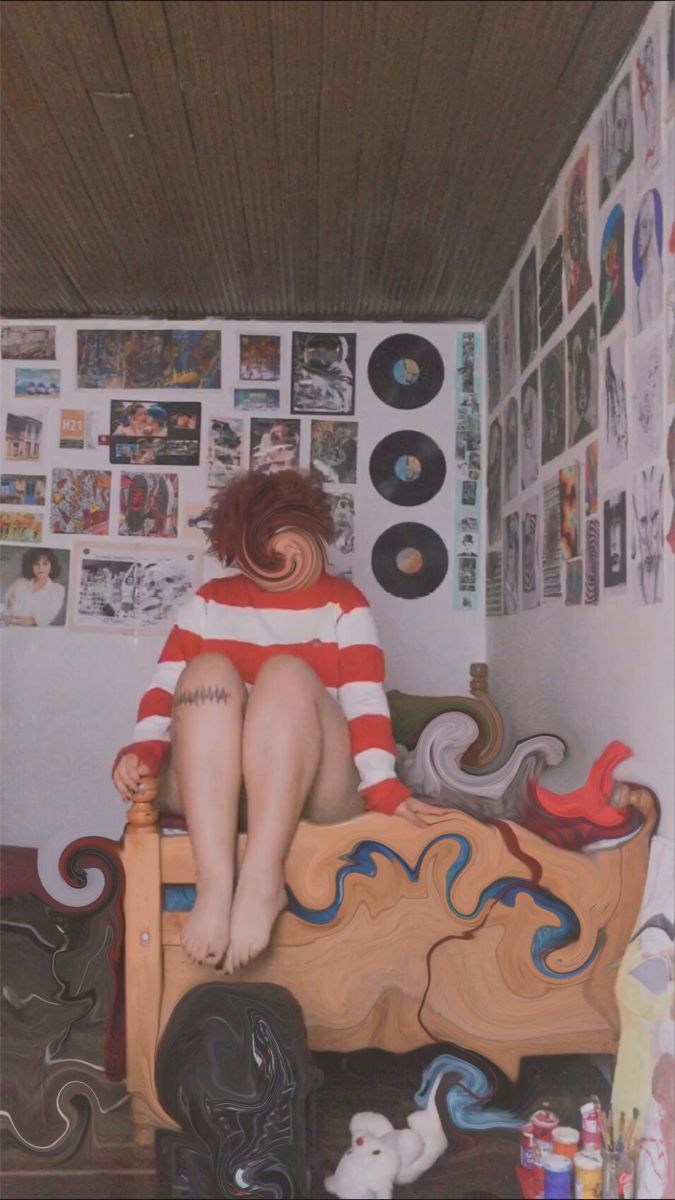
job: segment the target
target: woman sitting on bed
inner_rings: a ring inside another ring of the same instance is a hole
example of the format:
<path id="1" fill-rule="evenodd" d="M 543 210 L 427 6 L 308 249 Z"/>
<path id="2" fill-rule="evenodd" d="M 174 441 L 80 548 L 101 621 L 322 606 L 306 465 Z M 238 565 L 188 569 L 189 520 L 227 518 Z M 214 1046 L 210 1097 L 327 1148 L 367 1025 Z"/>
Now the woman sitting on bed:
<path id="1" fill-rule="evenodd" d="M 124 801 L 132 801 L 147 775 L 160 776 L 160 806 L 186 815 L 196 865 L 197 900 L 184 929 L 183 946 L 192 959 L 233 972 L 267 947 L 274 922 L 285 905 L 283 864 L 300 817 L 322 824 L 344 820 L 367 808 L 401 816 L 421 826 L 427 817 L 444 811 L 411 796 L 394 772 L 395 750 L 384 686 L 384 661 L 367 601 L 354 585 L 325 573 L 325 544 L 334 538 L 329 502 L 318 483 L 294 470 L 268 475 L 254 473 L 228 482 L 207 512 L 210 549 L 226 567 L 234 563 L 240 573 L 211 580 L 181 609 L 161 655 L 154 679 L 139 706 L 134 742 L 118 752 L 112 778 Z M 245 856 L 235 885 L 234 879 L 239 800 L 245 788 L 248 836 Z"/>

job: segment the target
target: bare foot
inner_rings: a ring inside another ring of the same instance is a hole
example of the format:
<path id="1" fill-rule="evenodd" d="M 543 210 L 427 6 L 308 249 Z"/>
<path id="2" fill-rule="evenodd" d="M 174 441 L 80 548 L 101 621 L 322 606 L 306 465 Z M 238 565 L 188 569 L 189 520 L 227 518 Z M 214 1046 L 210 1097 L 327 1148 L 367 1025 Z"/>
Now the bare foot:
<path id="1" fill-rule="evenodd" d="M 196 901 L 185 923 L 181 940 L 184 950 L 197 963 L 216 967 L 222 965 L 230 940 L 230 915 L 232 903 L 232 885 L 220 878 L 216 883 L 202 883 L 198 885 Z"/>
<path id="2" fill-rule="evenodd" d="M 225 972 L 231 973 L 246 965 L 250 960 L 260 954 L 269 943 L 271 932 L 277 917 L 286 906 L 287 899 L 282 875 L 248 873 L 243 869 L 236 887 L 232 911 L 229 948 L 225 960 Z"/>

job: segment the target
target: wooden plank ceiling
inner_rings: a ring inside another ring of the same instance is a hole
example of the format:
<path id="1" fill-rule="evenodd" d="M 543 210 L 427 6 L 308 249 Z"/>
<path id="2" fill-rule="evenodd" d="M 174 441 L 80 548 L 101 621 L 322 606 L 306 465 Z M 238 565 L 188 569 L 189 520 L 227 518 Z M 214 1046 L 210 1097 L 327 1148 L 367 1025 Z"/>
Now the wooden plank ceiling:
<path id="1" fill-rule="evenodd" d="M 649 8 L 649 2 L 571 0 L 274 0 L 13 0 L 2 5 L 2 314 L 8 316 L 132 315 L 435 320 L 486 315 L 577 136 Z"/>

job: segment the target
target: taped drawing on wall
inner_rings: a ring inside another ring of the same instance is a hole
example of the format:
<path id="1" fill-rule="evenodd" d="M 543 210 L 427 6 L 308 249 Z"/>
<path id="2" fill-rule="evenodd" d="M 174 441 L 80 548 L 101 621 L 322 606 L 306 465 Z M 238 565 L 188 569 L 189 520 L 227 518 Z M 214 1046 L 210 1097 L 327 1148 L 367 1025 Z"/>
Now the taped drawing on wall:
<path id="1" fill-rule="evenodd" d="M 500 363 L 500 343 L 499 310 L 490 319 L 487 324 L 487 361 L 488 383 L 488 409 L 491 414 L 499 403 L 501 396 Z"/>
<path id="2" fill-rule="evenodd" d="M 135 464 L 189 466 L 198 465 L 201 423 L 201 404 L 196 402 L 129 402 L 113 400 L 111 404 L 110 433 L 110 461 L 114 464 Z"/>
<path id="3" fill-rule="evenodd" d="M 584 602 L 588 605 L 598 605 L 600 596 L 600 523 L 598 518 L 589 518 L 585 524 L 585 555 L 584 588 Z"/>
<path id="4" fill-rule="evenodd" d="M 310 456 L 311 468 L 325 483 L 352 484 L 356 483 L 358 422 L 351 422 L 312 420 L 311 425 L 311 437 Z"/>
<path id="5" fill-rule="evenodd" d="M 320 332 L 314 333 L 293 332 L 292 341 L 291 412 L 296 413 L 321 413 L 347 415 L 354 413 L 354 381 L 356 342 L 356 334 Z"/>
<path id="6" fill-rule="evenodd" d="M 250 429 L 250 469 L 270 474 L 286 469 L 297 469 L 299 465 L 300 432 L 301 424 L 298 419 L 282 418 L 276 419 L 252 418 Z"/>
<path id="7" fill-rule="evenodd" d="M 280 395 L 278 389 L 270 388 L 234 388 L 234 408 L 238 411 L 275 411 L 279 409 L 280 401 Z"/>
<path id="8" fill-rule="evenodd" d="M 0 479 L 0 504 L 6 504 L 28 506 L 44 506 L 46 497 L 46 475 L 29 475 L 1 474 Z"/>
<path id="9" fill-rule="evenodd" d="M 239 376 L 242 380 L 261 381 L 271 381 L 280 379 L 281 339 L 278 335 L 247 335 L 240 335 L 240 363 Z"/>
<path id="10" fill-rule="evenodd" d="M 503 396 L 515 386 L 517 374 L 515 310 L 514 291 L 513 286 L 508 286 L 503 297 L 500 309 L 500 377 L 501 395 Z"/>
<path id="11" fill-rule="evenodd" d="M 517 511 L 511 513 L 504 521 L 503 546 L 503 610 L 505 615 L 515 614 L 519 611 L 520 605 L 519 580 L 520 556 L 520 542 L 519 515 Z"/>
<path id="12" fill-rule="evenodd" d="M 565 561 L 564 565 L 565 573 L 565 604 L 568 606 L 578 606 L 582 604 L 583 598 L 583 561 L 581 557 Z"/>
<path id="13" fill-rule="evenodd" d="M 539 468 L 540 422 L 538 383 L 538 373 L 536 369 L 524 384 L 521 393 L 520 448 L 521 478 L 521 486 L 524 491 L 537 480 Z"/>
<path id="14" fill-rule="evenodd" d="M 328 548 L 328 564 L 332 574 L 342 577 L 350 577 L 353 570 L 355 547 L 355 498 L 352 492 L 327 492 L 333 520 L 335 535 L 334 541 Z"/>
<path id="15" fill-rule="evenodd" d="M 505 412 L 504 457 L 504 498 L 507 503 L 516 497 L 519 488 L 518 451 L 519 434 L 518 425 L 518 402 L 515 396 L 509 399 Z"/>
<path id="16" fill-rule="evenodd" d="M 628 419 L 625 374 L 625 340 L 622 336 L 603 349 L 603 381 L 602 385 L 603 439 L 602 466 L 604 470 L 610 470 L 626 460 L 628 453 Z"/>
<path id="17" fill-rule="evenodd" d="M 663 424 L 663 405 L 661 363 L 661 339 L 658 333 L 647 345 L 633 345 L 633 401 L 631 409 L 631 423 L 630 434 L 632 459 L 637 464 L 641 464 L 662 454 Z"/>
<path id="18" fill-rule="evenodd" d="M 563 233 L 563 256 L 564 260 L 568 313 L 574 308 L 590 288 L 592 284 L 591 272 L 588 255 L 588 212 L 587 182 L 589 151 L 588 145 L 572 167 L 566 182 Z"/>
<path id="19" fill-rule="evenodd" d="M 36 514 L 28 512 L 12 512 L 2 511 L 0 515 L 0 540 L 27 543 L 37 543 L 42 541 L 43 533 L 43 519 L 42 514 Z"/>
<path id="20" fill-rule="evenodd" d="M 521 372 L 525 371 L 534 357 L 538 347 L 538 307 L 536 251 L 533 245 L 521 269 L 519 277 L 519 333 L 520 367 Z"/>
<path id="21" fill-rule="evenodd" d="M 488 443 L 487 485 L 488 493 L 488 541 L 490 545 L 500 541 L 501 537 L 502 495 L 502 439 L 501 418 L 497 415 L 490 424 Z"/>
<path id="22" fill-rule="evenodd" d="M 98 413 L 94 411 L 88 411 L 76 409 L 61 409 L 59 417 L 59 449 L 89 450 L 98 448 Z"/>
<path id="23" fill-rule="evenodd" d="M 15 368 L 15 376 L 14 393 L 16 397 L 31 396 L 46 396 L 57 399 L 60 395 L 60 381 L 61 371 L 57 369 Z"/>
<path id="24" fill-rule="evenodd" d="M 605 592 L 616 594 L 625 592 L 627 579 L 627 561 L 626 494 L 625 490 L 615 490 L 607 495 L 603 504 L 603 581 Z"/>
<path id="25" fill-rule="evenodd" d="M 481 507 L 480 484 L 476 482 L 475 500 L 469 504 L 464 503 L 463 481 L 456 478 L 454 501 L 454 530 L 453 607 L 454 611 L 476 611 L 479 605 L 481 540 L 480 535 L 480 517 Z"/>
<path id="26" fill-rule="evenodd" d="M 606 200 L 633 161 L 634 143 L 634 134 L 630 71 L 617 84 L 610 99 L 601 113 L 598 124 L 598 165 L 600 206 Z"/>
<path id="27" fill-rule="evenodd" d="M 543 512 L 542 573 L 543 599 L 556 599 L 562 597 L 561 548 L 561 523 L 559 478 L 556 476 L 543 483 Z"/>
<path id="28" fill-rule="evenodd" d="M 46 413 L 40 408 L 33 409 L 29 402 L 25 407 L 16 400 L 6 412 L 5 431 L 5 459 L 29 463 L 38 463 L 41 458 Z"/>
<path id="29" fill-rule="evenodd" d="M 640 605 L 650 605 L 661 602 L 663 597 L 664 511 L 664 473 L 661 467 L 654 465 L 647 469 L 643 469 L 634 476 L 632 498 L 633 515 L 631 545 L 633 595 Z"/>
<path id="30" fill-rule="evenodd" d="M 598 343 L 595 305 L 591 305 L 582 315 L 567 336 L 568 387 L 569 415 L 568 426 L 570 447 L 596 431 L 598 422 Z"/>
<path id="31" fill-rule="evenodd" d="M 486 558 L 486 616 L 490 617 L 501 616 L 503 612 L 502 551 L 488 551 Z"/>
<path id="32" fill-rule="evenodd" d="M 177 547 L 149 547 L 112 544 L 103 547 L 81 544 L 76 547 L 73 580 L 73 605 L 70 620 L 71 628 L 78 631 L 132 633 L 161 633 L 169 630 L 178 607 L 184 603 L 199 585 L 202 571 L 202 554 L 200 550 L 187 550 Z"/>
<path id="33" fill-rule="evenodd" d="M 177 537 L 179 483 L 178 475 L 171 473 L 142 473 L 122 472 L 120 486 L 120 507 L 118 531 L 121 536 L 166 538 Z"/>
<path id="34" fill-rule="evenodd" d="M 565 344 L 561 341 L 547 356 L 543 361 L 541 369 L 542 404 L 541 408 L 542 418 L 541 462 L 543 466 L 562 454 L 565 448 L 566 420 L 565 357 Z"/>
<path id="35" fill-rule="evenodd" d="M 539 541 L 540 535 L 540 507 L 538 494 L 527 501 L 523 506 L 521 518 L 522 574 L 522 606 L 524 611 L 538 607 L 541 602 L 541 586 L 539 569 L 540 553 Z"/>
<path id="36" fill-rule="evenodd" d="M 584 478 L 585 506 L 585 517 L 596 515 L 598 511 L 598 440 L 588 444 L 586 448 Z"/>
<path id="37" fill-rule="evenodd" d="M 77 330 L 77 386 L 81 388 L 195 388 L 214 389 L 221 387 L 221 335 L 219 330 L 142 329 L 108 330 Z"/>
<path id="38" fill-rule="evenodd" d="M 632 268 L 635 285 L 634 292 L 633 324 L 634 332 L 638 335 L 661 314 L 663 299 L 663 212 L 660 192 L 655 188 L 651 188 L 641 197 L 634 225 L 632 247 Z"/>
<path id="39" fill-rule="evenodd" d="M 661 93 L 660 66 L 660 42 L 658 28 L 653 27 L 644 39 L 636 58 L 636 76 L 638 95 L 638 103 L 635 135 L 638 182 L 643 183 L 660 163 Z"/>
<path id="40" fill-rule="evenodd" d="M 208 463 L 207 486 L 211 488 L 221 488 L 234 475 L 243 469 L 243 448 L 244 420 L 212 417 L 209 425 L 208 448 Z"/>
<path id="41" fill-rule="evenodd" d="M 575 463 L 559 470 L 560 502 L 560 554 L 565 561 L 577 558 L 580 554 L 580 497 L 579 493 L 580 473 L 579 463 Z"/>
<path id="42" fill-rule="evenodd" d="M 3 325 L 0 331 L 0 347 L 2 359 L 25 360 L 40 360 L 55 359 L 55 326 L 20 326 Z"/>

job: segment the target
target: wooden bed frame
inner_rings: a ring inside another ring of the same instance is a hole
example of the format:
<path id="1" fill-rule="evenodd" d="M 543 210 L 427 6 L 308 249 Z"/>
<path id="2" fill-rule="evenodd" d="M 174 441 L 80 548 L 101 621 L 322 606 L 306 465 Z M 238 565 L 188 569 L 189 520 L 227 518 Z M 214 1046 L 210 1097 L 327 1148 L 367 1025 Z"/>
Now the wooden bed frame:
<path id="1" fill-rule="evenodd" d="M 621 844 L 582 852 L 561 849 L 512 821 L 483 822 L 460 811 L 448 811 L 423 829 L 374 812 L 331 827 L 300 822 L 285 867 L 291 902 L 277 922 L 268 951 L 232 978 L 191 962 L 179 942 L 186 913 L 162 910 L 164 885 L 195 883 L 190 838 L 160 833 L 153 784 L 132 807 L 124 838 L 127 1079 L 137 1140 L 148 1141 L 156 1127 L 177 1128 L 158 1102 L 154 1076 L 157 1042 L 179 1000 L 196 985 L 221 979 L 231 983 L 273 982 L 285 986 L 302 1005 L 310 1049 L 346 1052 L 375 1046 L 399 1053 L 435 1042 L 449 1042 L 481 1053 L 515 1080 L 522 1056 L 541 1054 L 616 1052 L 620 1021 L 614 993 L 616 975 L 640 905 L 646 874 L 650 838 L 657 818 L 656 802 L 643 788 L 629 794 L 629 803 L 641 808 L 644 821 L 637 833 Z M 474 716 L 469 758 L 483 766 L 500 751 L 502 723 L 486 692 L 486 670 L 480 663 L 472 669 L 472 697 L 446 698 L 446 707 Z M 246 838 L 239 837 L 239 855 L 243 854 Z"/>

